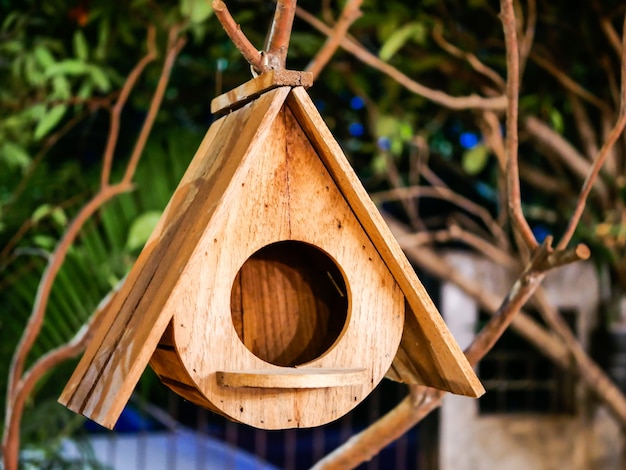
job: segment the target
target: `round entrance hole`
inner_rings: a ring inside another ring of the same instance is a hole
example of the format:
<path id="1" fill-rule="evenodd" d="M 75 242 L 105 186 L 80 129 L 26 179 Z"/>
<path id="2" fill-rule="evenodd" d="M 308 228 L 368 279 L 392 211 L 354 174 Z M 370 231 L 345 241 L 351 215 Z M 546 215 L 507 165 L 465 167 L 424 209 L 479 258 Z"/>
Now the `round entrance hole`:
<path id="1" fill-rule="evenodd" d="M 348 295 L 343 275 L 332 259 L 323 251 L 306 243 L 294 241 L 282 241 L 267 246 L 254 253 L 243 265 L 236 276 L 231 293 L 231 312 L 233 324 L 240 339 L 251 352 L 264 361 L 280 366 L 294 366 L 314 360 L 326 352 L 340 336 L 348 316 Z"/>

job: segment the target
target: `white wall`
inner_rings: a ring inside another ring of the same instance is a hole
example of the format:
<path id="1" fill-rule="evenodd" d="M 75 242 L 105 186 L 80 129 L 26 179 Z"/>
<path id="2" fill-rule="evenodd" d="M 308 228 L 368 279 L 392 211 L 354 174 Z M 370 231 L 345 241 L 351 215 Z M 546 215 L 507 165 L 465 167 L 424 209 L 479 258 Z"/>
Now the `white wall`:
<path id="1" fill-rule="evenodd" d="M 604 410 L 595 408 L 580 389 L 580 412 L 574 416 L 516 415 L 496 416 L 478 416 L 478 400 L 451 395 L 445 396 L 441 412 L 440 441 L 440 470 L 576 470 L 597 469 L 610 470 L 623 468 L 619 462 L 622 444 L 618 428 Z M 575 308 L 579 312 L 577 325 L 583 343 L 587 344 L 589 331 L 593 324 L 600 294 L 597 277 L 591 264 L 576 263 L 550 273 L 543 284 L 551 301 L 560 308 Z M 463 349 L 471 342 L 479 310 L 472 299 L 452 283 L 442 286 L 441 311 L 452 333 Z M 484 285 L 485 289 L 498 293 L 503 299 L 514 279 L 514 274 L 484 259 L 463 253 L 449 253 L 445 260 L 465 276 Z"/>

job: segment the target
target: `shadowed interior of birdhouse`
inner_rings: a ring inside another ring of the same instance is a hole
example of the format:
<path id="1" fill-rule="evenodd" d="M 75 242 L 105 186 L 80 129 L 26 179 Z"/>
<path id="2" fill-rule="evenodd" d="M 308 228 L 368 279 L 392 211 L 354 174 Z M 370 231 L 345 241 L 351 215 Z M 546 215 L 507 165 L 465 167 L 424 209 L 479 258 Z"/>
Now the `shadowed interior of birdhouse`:
<path id="1" fill-rule="evenodd" d="M 243 264 L 235 279 L 231 294 L 231 311 L 233 324 L 240 339 L 251 352 L 264 361 L 281 366 L 294 366 L 314 360 L 324 354 L 340 336 L 348 317 L 348 293 L 343 275 L 332 259 L 323 251 L 309 244 L 293 241 L 283 241 L 266 246 L 255 253 Z"/>

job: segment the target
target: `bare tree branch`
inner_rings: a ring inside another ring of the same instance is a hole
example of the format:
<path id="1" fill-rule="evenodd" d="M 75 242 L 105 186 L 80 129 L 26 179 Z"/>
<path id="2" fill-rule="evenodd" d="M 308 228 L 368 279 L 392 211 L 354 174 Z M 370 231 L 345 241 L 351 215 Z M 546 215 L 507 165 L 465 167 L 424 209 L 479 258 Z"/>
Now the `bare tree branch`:
<path id="1" fill-rule="evenodd" d="M 521 206 L 521 198 L 518 161 L 518 114 L 520 79 L 519 56 L 515 15 L 512 0 L 501 0 L 501 9 L 500 16 L 503 26 L 506 49 L 507 79 L 506 94 L 507 98 L 506 123 L 506 137 L 505 144 L 507 159 L 507 164 L 506 168 L 508 204 L 510 217 L 515 229 L 526 245 L 531 248 L 537 248 L 537 242 L 530 227 L 523 214 Z"/>
<path id="2" fill-rule="evenodd" d="M 123 184 L 131 184 L 135 171 L 140 159 L 151 131 L 159 109 L 160 109 L 166 89 L 175 61 L 186 42 L 185 38 L 179 36 L 180 30 L 178 27 L 172 27 L 168 34 L 168 39 L 167 52 L 159 79 L 145 119 L 127 165 L 122 181 Z"/>
<path id="3" fill-rule="evenodd" d="M 577 83 L 568 75 L 564 72 L 551 60 L 545 58 L 536 53 L 529 55 L 533 61 L 551 75 L 568 91 L 578 96 L 582 99 L 606 112 L 610 112 L 610 107 L 603 101 L 594 95 Z"/>
<path id="4" fill-rule="evenodd" d="M 605 34 L 610 44 L 617 55 L 617 57 L 621 57 L 623 52 L 623 46 L 621 42 L 618 34 L 615 30 L 612 24 L 610 19 L 605 16 L 600 16 L 599 20 L 601 28 Z"/>
<path id="5" fill-rule="evenodd" d="M 212 5 L 216 16 L 227 34 L 233 43 L 241 53 L 248 63 L 259 73 L 266 71 L 268 66 L 265 55 L 260 52 L 247 38 L 243 33 L 239 25 L 233 19 L 224 2 L 220 0 L 213 0 Z"/>
<path id="6" fill-rule="evenodd" d="M 5 457 L 5 465 L 8 469 L 12 463 L 6 461 L 19 454 L 19 440 L 11 437 L 19 435 L 21 418 L 27 400 L 39 380 L 53 368 L 63 362 L 76 356 L 85 349 L 86 345 L 91 339 L 95 331 L 104 318 L 104 312 L 110 304 L 110 300 L 116 291 L 112 293 L 103 299 L 88 323 L 84 325 L 69 342 L 50 351 L 38 359 L 23 376 L 16 385 L 11 407 L 6 409 L 4 428 L 3 453 Z"/>
<path id="7" fill-rule="evenodd" d="M 504 173 L 506 168 L 506 155 L 504 141 L 501 130 L 500 121 L 497 114 L 492 111 L 485 111 L 482 115 L 483 118 L 482 123 L 484 124 L 481 128 L 484 140 L 486 144 L 494 153 L 498 161 L 502 173 Z"/>
<path id="8" fill-rule="evenodd" d="M 363 0 L 349 0 L 346 4 L 340 17 L 333 29 L 333 33 L 328 38 L 324 45 L 316 55 L 312 62 L 307 66 L 306 70 L 312 73 L 314 79 L 317 78 L 339 47 L 341 42 L 345 37 L 349 28 L 362 14 L 360 7 Z"/>
<path id="9" fill-rule="evenodd" d="M 443 34 L 443 24 L 439 21 L 435 23 L 432 34 L 433 38 L 438 45 L 452 56 L 465 60 L 477 72 L 491 80 L 498 88 L 501 92 L 505 90 L 506 84 L 505 80 L 494 70 L 483 63 L 474 54 L 464 51 L 447 41 Z"/>
<path id="10" fill-rule="evenodd" d="M 357 467 L 361 463 L 368 461 L 385 447 L 403 435 L 432 411 L 440 405 L 445 392 L 425 387 L 416 387 L 412 393 L 401 401 L 398 405 L 366 429 L 350 438 L 347 442 L 327 455 L 313 466 L 312 470 L 328 470 L 349 469 Z"/>
<path id="11" fill-rule="evenodd" d="M 466 109 L 478 109 L 501 110 L 506 109 L 506 96 L 490 98 L 474 95 L 459 97 L 455 97 L 438 90 L 431 89 L 413 80 L 394 67 L 386 63 L 370 52 L 354 39 L 348 36 L 343 38 L 340 43 L 341 47 L 363 62 L 387 75 L 412 92 L 447 108 L 459 110 Z M 333 29 L 328 26 L 298 6 L 296 10 L 296 15 L 327 36 L 333 36 Z"/>
<path id="12" fill-rule="evenodd" d="M 542 289 L 538 289 L 534 299 L 545 322 L 551 329 L 557 333 L 575 361 L 572 368 L 576 370 L 587 385 L 593 384 L 592 389 L 595 393 L 619 420 L 622 423 L 626 423 L 626 398 L 617 386 L 610 380 L 606 374 L 589 356 L 557 310 L 548 300 L 546 292 Z"/>
<path id="13" fill-rule="evenodd" d="M 527 60 L 531 52 L 534 40 L 537 15 L 536 0 L 528 0 L 528 12 L 526 18 L 526 22 L 525 31 L 520 46 L 520 73 L 523 74 Z"/>
<path id="14" fill-rule="evenodd" d="M 588 114 L 584 106 L 576 95 L 570 92 L 569 97 L 570 103 L 572 107 L 572 112 L 574 119 L 586 156 L 590 159 L 598 153 L 597 134 L 592 124 Z"/>
<path id="15" fill-rule="evenodd" d="M 553 155 L 559 158 L 571 170 L 577 175 L 582 178 L 586 177 L 592 167 L 592 165 L 572 144 L 551 128 L 544 122 L 534 116 L 529 116 L 521 122 L 524 129 L 532 141 L 541 149 L 549 155 Z M 596 180 L 593 186 L 602 200 L 606 202 L 608 195 L 607 189 L 602 181 Z"/>
<path id="16" fill-rule="evenodd" d="M 269 32 L 266 52 L 268 56 L 268 68 L 279 70 L 285 69 L 287 55 L 296 5 L 296 0 L 278 0 L 276 6 L 275 15 Z"/>
<path id="17" fill-rule="evenodd" d="M 480 253 L 498 265 L 506 267 L 510 269 L 519 269 L 519 264 L 507 252 L 488 242 L 484 238 L 466 230 L 455 223 L 452 223 L 449 228 L 436 231 L 420 231 L 402 236 L 400 236 L 396 239 L 401 246 L 406 248 L 412 246 L 418 248 L 425 244 L 440 243 L 445 243 L 451 241 L 458 241 L 463 243 Z"/>
<path id="18" fill-rule="evenodd" d="M 562 249 L 567 246 L 574 234 L 586 205 L 587 198 L 604 162 L 615 144 L 622 134 L 626 125 L 626 14 L 624 20 L 622 38 L 621 76 L 620 105 L 618 117 L 615 124 L 595 158 L 593 165 L 582 187 L 574 212 L 562 237 L 557 247 L 558 249 Z"/>
<path id="19" fill-rule="evenodd" d="M 101 172 L 101 188 L 108 186 L 115 149 L 118 141 L 120 126 L 121 112 L 126 103 L 133 88 L 147 65 L 151 62 L 156 59 L 157 55 L 155 39 L 156 33 L 154 26 L 150 25 L 148 28 L 147 39 L 147 53 L 134 68 L 127 78 L 122 88 L 116 103 L 110 111 L 110 126 L 103 158 L 103 164 Z"/>
<path id="20" fill-rule="evenodd" d="M 386 446 L 404 434 L 433 410 L 440 406 L 445 392 L 426 387 L 414 386 L 409 396 L 388 413 L 360 433 L 356 435 L 316 464 L 313 468 L 318 470 L 352 468 L 370 459 Z M 549 239 L 535 251 L 532 261 L 518 279 L 487 325 L 477 336 L 465 352 L 471 364 L 476 365 L 510 324 L 516 319 L 520 319 L 519 311 L 523 305 L 532 295 L 539 285 L 545 274 L 536 269 L 540 266 L 545 266 L 551 251 Z M 410 232 L 387 214 L 385 218 L 394 234 Z M 429 264 L 439 273 L 446 264 L 444 260 L 431 252 L 430 256 L 436 259 Z M 403 247 L 410 258 L 421 265 L 414 255 L 421 252 L 421 249 Z M 560 364 L 568 365 L 567 354 L 563 355 L 564 348 L 557 346 L 550 352 L 561 351 Z M 483 285 L 474 287 L 480 296 L 484 295 Z M 463 277 L 457 272 L 452 270 L 454 277 Z M 546 339 L 545 333 L 541 338 Z"/>
<path id="21" fill-rule="evenodd" d="M 429 197 L 447 200 L 458 206 L 460 208 L 474 215 L 482 220 L 485 225 L 493 235 L 496 240 L 505 240 L 506 236 L 499 224 L 494 220 L 489 212 L 483 207 L 462 196 L 448 188 L 440 187 L 434 187 L 418 186 L 416 187 L 408 187 L 396 188 L 371 194 L 372 200 L 378 204 L 394 200 L 418 197 Z"/>

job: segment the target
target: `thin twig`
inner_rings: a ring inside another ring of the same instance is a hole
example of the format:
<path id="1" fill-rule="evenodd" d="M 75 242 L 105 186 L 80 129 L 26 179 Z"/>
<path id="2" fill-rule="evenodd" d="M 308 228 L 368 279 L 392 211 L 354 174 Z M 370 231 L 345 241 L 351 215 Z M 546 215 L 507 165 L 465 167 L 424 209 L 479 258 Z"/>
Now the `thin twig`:
<path id="1" fill-rule="evenodd" d="M 88 323 L 83 326 L 69 342 L 50 351 L 38 359 L 24 375 L 16 385 L 16 389 L 12 401 L 12 405 L 5 414 L 5 425 L 3 451 L 6 456 L 11 456 L 19 454 L 19 439 L 11 439 L 11 436 L 17 436 L 25 404 L 38 381 L 53 368 L 63 362 L 76 356 L 83 351 L 104 316 L 101 314 L 105 307 L 96 311 Z M 100 305 L 109 306 L 109 295 Z M 11 463 L 6 466 L 10 467 Z"/>
<path id="2" fill-rule="evenodd" d="M 393 409 L 364 430 L 350 438 L 347 442 L 327 455 L 313 466 L 312 470 L 328 470 L 349 469 L 357 467 L 361 463 L 369 461 L 385 447 L 403 435 L 432 411 L 440 405 L 445 392 L 420 386 L 415 392 L 405 398 Z"/>
<path id="3" fill-rule="evenodd" d="M 118 141 L 120 128 L 121 112 L 127 101 L 131 91 L 134 87 L 138 79 L 148 64 L 157 58 L 156 46 L 156 31 L 153 25 L 148 27 L 147 42 L 147 53 L 133 69 L 127 78 L 122 88 L 117 101 L 110 113 L 110 126 L 103 158 L 103 164 L 101 172 L 101 176 L 100 187 L 104 188 L 109 185 L 110 174 L 111 170 L 116 146 Z"/>
<path id="4" fill-rule="evenodd" d="M 580 99 L 574 94 L 570 92 L 569 98 L 575 123 L 587 157 L 591 159 L 598 153 L 597 134 L 592 124 L 588 114 Z"/>
<path id="5" fill-rule="evenodd" d="M 527 246 L 531 248 L 537 248 L 537 242 L 529 225 L 522 212 L 518 162 L 518 115 L 520 80 L 519 52 L 516 29 L 516 23 L 512 0 L 501 0 L 501 11 L 500 15 L 504 32 L 506 49 L 507 81 L 506 94 L 507 98 L 506 125 L 507 181 L 508 206 L 511 220 L 517 232 Z"/>
<path id="6" fill-rule="evenodd" d="M 392 188 L 392 190 L 401 190 L 404 188 L 401 174 L 398 168 L 389 152 L 384 152 L 383 157 L 385 160 L 386 177 Z M 400 201 L 405 212 L 409 220 L 411 226 L 415 231 L 424 227 L 420 220 L 418 214 L 418 201 L 412 198 L 401 198 Z"/>
<path id="7" fill-rule="evenodd" d="M 534 116 L 529 116 L 521 122 L 524 129 L 535 144 L 548 155 L 554 155 L 568 167 L 573 173 L 581 178 L 586 178 L 593 165 L 567 140 L 543 121 Z M 601 180 L 595 180 L 594 187 L 601 199 L 606 200 L 608 196 L 607 188 Z"/>
<path id="8" fill-rule="evenodd" d="M 460 208 L 480 218 L 495 238 L 499 240 L 502 238 L 506 239 L 506 236 L 499 224 L 494 220 L 488 210 L 448 188 L 443 187 L 413 186 L 409 187 L 396 188 L 371 194 L 372 200 L 378 204 L 395 200 L 419 197 L 425 197 L 436 198 L 446 200 L 451 202 Z"/>
<path id="9" fill-rule="evenodd" d="M 602 100 L 584 88 L 576 82 L 570 76 L 557 66 L 553 60 L 547 59 L 541 56 L 537 53 L 533 53 L 529 56 L 534 62 L 555 78 L 565 89 L 591 104 L 604 111 L 610 111 L 610 107 Z"/>
<path id="10" fill-rule="evenodd" d="M 363 0 L 349 0 L 346 4 L 339 18 L 333 29 L 333 33 L 329 35 L 324 45 L 316 55 L 312 62 L 307 66 L 306 70 L 312 73 L 314 79 L 318 77 L 321 72 L 330 60 L 336 51 L 340 46 L 341 42 L 345 37 L 349 28 L 362 14 L 360 8 Z"/>
<path id="11" fill-rule="evenodd" d="M 504 173 L 506 168 L 506 155 L 504 141 L 502 134 L 500 121 L 497 114 L 492 111 L 485 111 L 482 115 L 483 119 L 481 128 L 485 143 L 493 152 L 497 159 L 502 173 Z"/>
<path id="12" fill-rule="evenodd" d="M 465 60 L 477 72 L 488 78 L 497 86 L 500 91 L 504 90 L 506 86 L 506 82 L 497 72 L 480 61 L 476 55 L 462 50 L 445 39 L 443 32 L 443 25 L 439 20 L 434 26 L 432 34 L 433 38 L 438 45 L 452 56 Z"/>
<path id="13" fill-rule="evenodd" d="M 458 241 L 463 243 L 480 253 L 498 265 L 513 269 L 519 268 L 519 263 L 514 260 L 510 254 L 479 236 L 463 228 L 454 222 L 446 229 L 434 231 L 421 230 L 413 233 L 402 236 L 397 238 L 398 243 L 404 248 L 412 246 L 416 247 L 421 247 L 426 244 L 435 243 L 444 243 L 452 241 Z"/>
<path id="14" fill-rule="evenodd" d="M 233 43 L 241 53 L 248 63 L 259 73 L 266 71 L 267 65 L 265 62 L 265 57 L 247 38 L 243 33 L 239 25 L 235 23 L 224 2 L 220 0 L 213 0 L 212 5 L 216 16 L 227 34 Z"/>
<path id="15" fill-rule="evenodd" d="M 610 44 L 617 55 L 617 57 L 621 57 L 623 49 L 619 36 L 615 30 L 610 19 L 604 16 L 600 16 L 599 20 L 601 28 L 605 34 Z"/>
<path id="16" fill-rule="evenodd" d="M 476 365 L 494 345 L 511 323 L 514 317 L 522 308 L 533 294 L 545 276 L 545 271 L 536 268 L 544 263 L 551 249 L 551 240 L 548 236 L 535 252 L 527 267 L 519 277 L 486 327 L 479 332 L 465 352 L 470 364 Z"/>
<path id="17" fill-rule="evenodd" d="M 160 76 L 156 87 L 144 122 L 141 129 L 122 180 L 122 184 L 131 184 L 132 179 L 157 115 L 159 109 L 160 109 L 175 60 L 186 42 L 185 37 L 179 36 L 180 30 L 178 27 L 173 27 L 169 30 L 167 51 Z"/>
<path id="18" fill-rule="evenodd" d="M 564 249 L 568 244 L 572 238 L 584 211 L 589 194 L 604 162 L 615 144 L 622 134 L 626 125 L 626 14 L 624 17 L 622 45 L 621 72 L 620 106 L 617 121 L 607 137 L 599 152 L 596 156 L 592 167 L 582 187 L 574 212 L 562 237 L 557 247 L 559 249 Z"/>
<path id="19" fill-rule="evenodd" d="M 269 32 L 266 51 L 268 58 L 268 64 L 269 68 L 277 70 L 285 69 L 287 55 L 296 5 L 296 0 L 278 0 L 276 6 L 275 15 Z"/>
<path id="20" fill-rule="evenodd" d="M 88 115 L 88 111 L 84 110 L 66 122 L 59 130 L 47 137 L 44 143 L 28 166 L 24 175 L 15 189 L 11 194 L 9 199 L 5 204 L 3 208 L 3 216 L 8 215 L 10 210 L 25 189 L 30 178 L 34 175 L 34 171 L 41 162 L 45 156 L 56 143 Z"/>
<path id="21" fill-rule="evenodd" d="M 522 75 L 525 68 L 528 57 L 531 51 L 534 40 L 537 15 L 536 0 L 528 0 L 528 12 L 526 18 L 526 25 L 524 34 L 520 46 L 520 74 Z"/>
<path id="22" fill-rule="evenodd" d="M 477 95 L 458 97 L 452 96 L 439 90 L 429 88 L 413 80 L 397 69 L 381 60 L 369 51 L 353 38 L 347 36 L 341 40 L 340 45 L 343 49 L 349 52 L 364 63 L 385 74 L 413 93 L 414 93 L 447 108 L 456 110 L 471 109 L 479 109 L 502 110 L 506 108 L 506 96 L 492 97 L 484 97 Z M 296 10 L 296 15 L 327 36 L 333 36 L 334 30 L 303 9 L 299 7 Z"/>
<path id="23" fill-rule="evenodd" d="M 441 404 L 445 392 L 421 386 L 413 386 L 409 396 L 388 413 L 360 433 L 354 436 L 315 465 L 314 469 L 354 468 L 379 453 L 381 449 L 401 436 Z M 545 274 L 536 270 L 537 266 L 543 265 L 551 252 L 549 239 L 535 253 L 531 262 L 515 283 L 513 287 L 492 318 L 470 345 L 465 352 L 470 364 L 475 365 L 489 350 L 509 325 L 515 322 L 519 325 L 520 316 L 519 312 L 524 303 L 532 296 Z M 557 362 L 566 368 L 569 364 L 566 351 L 558 341 L 546 334 L 544 329 L 534 324 L 534 332 L 527 331 L 535 343 L 539 337 L 551 346 L 541 349 L 558 358 Z M 429 264 L 437 272 L 441 273 L 447 263 L 440 257 L 431 252 L 432 259 Z M 384 217 L 394 233 L 409 233 L 403 226 L 390 216 Z M 418 260 L 427 250 L 408 249 L 403 247 L 411 259 L 421 265 Z M 477 296 L 485 296 L 484 286 L 477 285 L 473 288 Z M 456 278 L 463 277 L 455 270 L 450 270 Z"/>

